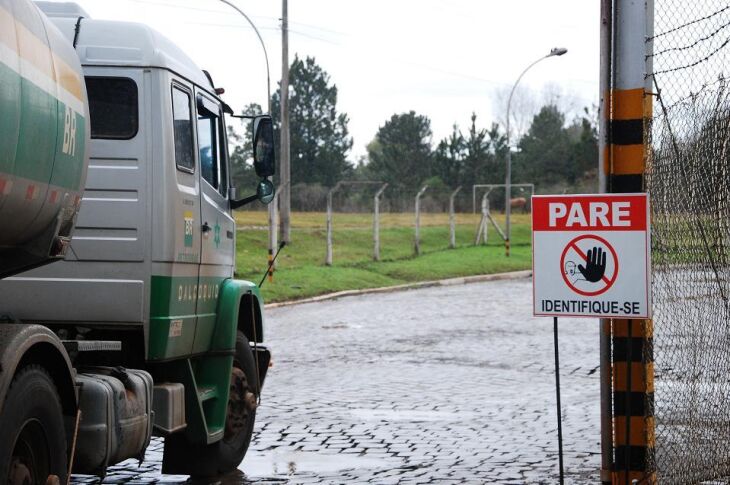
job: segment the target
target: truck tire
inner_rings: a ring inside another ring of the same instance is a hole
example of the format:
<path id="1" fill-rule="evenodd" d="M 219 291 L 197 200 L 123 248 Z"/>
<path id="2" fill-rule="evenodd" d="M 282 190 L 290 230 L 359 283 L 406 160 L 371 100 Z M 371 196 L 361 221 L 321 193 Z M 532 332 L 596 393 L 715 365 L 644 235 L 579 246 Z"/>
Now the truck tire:
<path id="1" fill-rule="evenodd" d="M 165 463 L 163 463 L 163 473 L 189 474 L 194 477 L 208 477 L 226 474 L 236 469 L 243 460 L 250 443 L 253 433 L 258 393 L 254 357 L 247 338 L 242 332 L 238 330 L 233 364 L 225 430 L 223 440 L 204 446 L 188 444 L 184 436 L 171 436 L 166 439 L 165 448 Z"/>
<path id="2" fill-rule="evenodd" d="M 65 483 L 67 472 L 67 446 L 61 405 L 57 390 L 48 373 L 41 367 L 32 365 L 21 369 L 13 379 L 0 414 L 0 433 L 3 443 L 0 447 L 0 483 L 11 485 L 45 485 L 50 475 L 56 475 L 61 483 Z"/>

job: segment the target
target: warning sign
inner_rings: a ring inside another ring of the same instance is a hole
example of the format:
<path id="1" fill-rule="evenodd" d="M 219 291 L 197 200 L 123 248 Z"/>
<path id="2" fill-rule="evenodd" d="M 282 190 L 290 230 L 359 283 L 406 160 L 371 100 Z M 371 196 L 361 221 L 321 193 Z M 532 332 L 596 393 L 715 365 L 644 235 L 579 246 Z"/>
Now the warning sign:
<path id="1" fill-rule="evenodd" d="M 650 241 L 648 199 L 647 194 L 606 194 L 600 195 L 556 196 L 533 196 L 533 280 L 534 314 L 540 316 L 585 316 L 631 318 L 649 318 L 651 313 L 650 290 Z"/>

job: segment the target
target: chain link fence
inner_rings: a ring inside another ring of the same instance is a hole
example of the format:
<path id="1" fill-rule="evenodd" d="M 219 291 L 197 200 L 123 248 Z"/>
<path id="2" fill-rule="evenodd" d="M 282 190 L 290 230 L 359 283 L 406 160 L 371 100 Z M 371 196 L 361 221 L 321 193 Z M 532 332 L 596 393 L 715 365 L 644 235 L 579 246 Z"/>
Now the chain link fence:
<path id="1" fill-rule="evenodd" d="M 653 44 L 653 54 L 649 56 L 654 95 L 653 117 L 647 125 L 649 160 L 646 179 L 653 210 L 653 266 L 656 451 L 649 469 L 656 470 L 659 483 L 694 483 L 730 476 L 730 286 L 730 102 L 730 4 L 715 0 L 654 0 L 654 35 L 646 40 Z"/>

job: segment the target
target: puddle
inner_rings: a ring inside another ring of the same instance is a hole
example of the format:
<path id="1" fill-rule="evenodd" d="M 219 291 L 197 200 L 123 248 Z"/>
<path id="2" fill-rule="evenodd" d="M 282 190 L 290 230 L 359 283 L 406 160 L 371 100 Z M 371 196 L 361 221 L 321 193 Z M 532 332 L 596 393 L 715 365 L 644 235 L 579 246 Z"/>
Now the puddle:
<path id="1" fill-rule="evenodd" d="M 370 421 L 374 420 L 379 421 L 410 421 L 414 422 L 449 421 L 460 421 L 465 419 L 465 413 L 456 413 L 441 411 L 396 410 L 382 409 L 354 409 L 350 410 L 353 415 L 361 419 Z"/>
<path id="2" fill-rule="evenodd" d="M 330 324 L 326 324 L 321 326 L 322 329 L 361 329 L 363 325 L 355 324 L 349 324 L 341 322 L 335 322 L 337 323 Z"/>
<path id="3" fill-rule="evenodd" d="M 344 453 L 338 454 L 324 454 L 312 452 L 292 451 L 288 452 L 254 453 L 247 454 L 244 460 L 238 468 L 250 477 L 277 475 L 293 475 L 297 473 L 330 473 L 350 469 L 368 469 L 392 466 L 393 463 L 387 460 L 362 456 L 352 456 Z"/>

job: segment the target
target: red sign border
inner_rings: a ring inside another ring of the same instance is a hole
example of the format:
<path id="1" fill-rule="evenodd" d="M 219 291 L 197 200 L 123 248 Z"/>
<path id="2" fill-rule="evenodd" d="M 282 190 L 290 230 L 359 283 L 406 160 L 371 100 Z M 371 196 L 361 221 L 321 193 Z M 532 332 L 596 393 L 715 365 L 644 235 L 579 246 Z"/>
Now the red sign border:
<path id="1" fill-rule="evenodd" d="M 560 266 L 561 274 L 566 285 L 573 291 L 583 296 L 597 296 L 602 294 L 609 290 L 613 285 L 617 278 L 619 270 L 619 264 L 616 252 L 612 245 L 602 237 L 596 235 L 584 234 L 569 241 L 561 255 Z M 604 244 L 610 251 L 614 259 L 614 273 L 612 277 L 605 288 L 592 292 L 585 292 L 573 286 L 567 279 L 564 268 L 564 262 L 566 254 L 572 244 L 583 239 L 587 239 L 589 238 L 597 240 Z"/>

